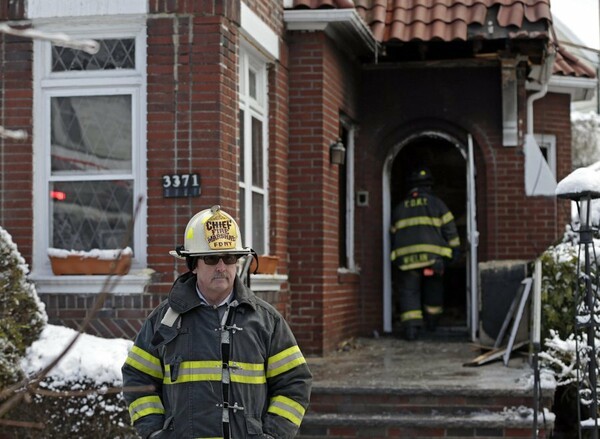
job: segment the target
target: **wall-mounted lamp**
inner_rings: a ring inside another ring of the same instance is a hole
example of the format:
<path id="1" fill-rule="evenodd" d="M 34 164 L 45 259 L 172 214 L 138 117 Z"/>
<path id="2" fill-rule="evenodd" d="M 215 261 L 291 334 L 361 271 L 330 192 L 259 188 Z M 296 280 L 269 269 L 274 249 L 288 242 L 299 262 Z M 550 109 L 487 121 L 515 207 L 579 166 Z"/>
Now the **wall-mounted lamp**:
<path id="1" fill-rule="evenodd" d="M 346 150 L 340 138 L 336 140 L 338 141 L 332 143 L 330 146 L 330 163 L 332 164 L 341 165 L 345 163 L 345 158 Z"/>

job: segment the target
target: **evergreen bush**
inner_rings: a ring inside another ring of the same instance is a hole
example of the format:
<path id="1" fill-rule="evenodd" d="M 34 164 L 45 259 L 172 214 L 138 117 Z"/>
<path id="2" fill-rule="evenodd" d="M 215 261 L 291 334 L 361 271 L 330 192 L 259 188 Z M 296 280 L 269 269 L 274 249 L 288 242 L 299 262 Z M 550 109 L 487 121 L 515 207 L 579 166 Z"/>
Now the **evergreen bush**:
<path id="1" fill-rule="evenodd" d="M 3 354 L 0 358 L 0 389 L 18 381 L 23 375 L 19 364 L 28 347 L 38 338 L 47 320 L 44 304 L 39 300 L 33 284 L 26 277 L 28 268 L 11 237 L 6 230 L 0 227 L 0 350 Z"/>

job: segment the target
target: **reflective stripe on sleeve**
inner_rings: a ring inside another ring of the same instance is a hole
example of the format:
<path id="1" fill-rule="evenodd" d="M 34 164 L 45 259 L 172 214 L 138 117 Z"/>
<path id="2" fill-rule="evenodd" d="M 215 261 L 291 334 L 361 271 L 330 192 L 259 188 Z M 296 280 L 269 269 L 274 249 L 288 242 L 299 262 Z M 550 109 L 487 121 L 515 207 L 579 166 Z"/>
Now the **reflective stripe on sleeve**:
<path id="1" fill-rule="evenodd" d="M 292 399 L 280 395 L 272 398 L 268 408 L 268 412 L 278 415 L 287 419 L 297 426 L 301 424 L 305 411 L 304 407 Z"/>
<path id="2" fill-rule="evenodd" d="M 138 370 L 146 374 L 159 379 L 163 379 L 163 374 L 160 362 L 158 358 L 145 351 L 137 346 L 134 345 L 129 352 L 125 363 Z"/>
<path id="3" fill-rule="evenodd" d="M 452 212 L 448 211 L 450 212 L 448 212 L 442 216 L 441 220 L 443 224 L 447 224 L 453 221 L 454 219 Z"/>
<path id="4" fill-rule="evenodd" d="M 458 237 L 452 238 L 449 242 L 450 247 L 456 247 L 460 246 L 460 238 Z"/>
<path id="5" fill-rule="evenodd" d="M 300 365 L 306 363 L 306 361 L 301 352 L 298 346 L 292 346 L 269 358 L 267 364 L 267 378 L 270 378 L 279 375 Z"/>
<path id="6" fill-rule="evenodd" d="M 131 419 L 132 424 L 137 420 L 145 416 L 154 414 L 161 415 L 165 414 L 165 410 L 161 400 L 158 396 L 152 395 L 154 396 L 146 396 L 139 398 L 132 402 L 129 406 L 129 411 Z"/>

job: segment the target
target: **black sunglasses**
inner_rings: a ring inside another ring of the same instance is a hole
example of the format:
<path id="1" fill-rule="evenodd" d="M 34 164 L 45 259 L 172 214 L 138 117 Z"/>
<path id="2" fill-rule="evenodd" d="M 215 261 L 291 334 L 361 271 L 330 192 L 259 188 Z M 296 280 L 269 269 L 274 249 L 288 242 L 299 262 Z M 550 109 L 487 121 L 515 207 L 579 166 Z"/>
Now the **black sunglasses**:
<path id="1" fill-rule="evenodd" d="M 221 258 L 226 265 L 231 265 L 236 263 L 241 256 L 237 254 L 220 254 L 216 255 L 199 256 L 199 259 L 202 259 L 206 265 L 213 266 L 218 264 Z"/>

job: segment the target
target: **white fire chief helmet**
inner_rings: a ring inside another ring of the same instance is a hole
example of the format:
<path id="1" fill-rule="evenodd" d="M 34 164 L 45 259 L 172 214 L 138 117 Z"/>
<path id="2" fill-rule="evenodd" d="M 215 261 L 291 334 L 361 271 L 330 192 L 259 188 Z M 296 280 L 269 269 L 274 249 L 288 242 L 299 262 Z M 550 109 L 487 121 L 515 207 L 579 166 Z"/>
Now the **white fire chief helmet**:
<path id="1" fill-rule="evenodd" d="M 169 252 L 173 256 L 183 259 L 187 257 L 200 256 L 208 255 L 218 253 L 233 253 L 241 255 L 246 255 L 252 253 L 252 249 L 243 247 L 241 234 L 237 223 L 231 215 L 221 210 L 220 205 L 214 205 L 212 208 L 200 211 L 191 218 L 186 227 L 184 237 L 184 245 L 177 248 Z"/>

